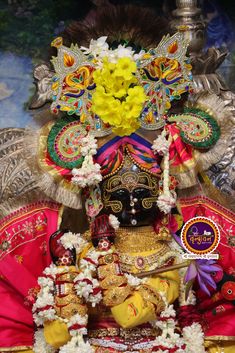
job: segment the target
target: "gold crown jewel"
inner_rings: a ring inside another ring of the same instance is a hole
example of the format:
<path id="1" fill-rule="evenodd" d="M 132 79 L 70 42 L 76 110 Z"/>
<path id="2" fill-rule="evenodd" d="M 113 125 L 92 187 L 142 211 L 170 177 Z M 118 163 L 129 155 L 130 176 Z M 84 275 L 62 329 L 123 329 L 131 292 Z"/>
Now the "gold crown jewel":
<path id="1" fill-rule="evenodd" d="M 148 130 L 155 130 L 163 127 L 165 123 L 164 116 L 171 106 L 171 100 L 180 99 L 182 93 L 189 91 L 192 79 L 191 72 L 191 66 L 186 55 L 188 43 L 180 32 L 172 36 L 168 35 L 164 37 L 156 48 L 135 53 L 131 47 L 120 45 L 115 49 L 111 49 L 106 41 L 107 37 L 101 37 L 96 40 L 91 40 L 89 48 L 79 47 L 72 44 L 69 48 L 64 46 L 61 38 L 56 38 L 52 43 L 58 50 L 58 55 L 51 60 L 55 70 L 55 74 L 52 79 L 53 102 L 51 106 L 52 112 L 57 113 L 61 110 L 69 115 L 77 115 L 80 122 L 89 128 L 95 136 L 103 136 L 113 132 L 120 136 L 129 135 L 141 127 Z"/>

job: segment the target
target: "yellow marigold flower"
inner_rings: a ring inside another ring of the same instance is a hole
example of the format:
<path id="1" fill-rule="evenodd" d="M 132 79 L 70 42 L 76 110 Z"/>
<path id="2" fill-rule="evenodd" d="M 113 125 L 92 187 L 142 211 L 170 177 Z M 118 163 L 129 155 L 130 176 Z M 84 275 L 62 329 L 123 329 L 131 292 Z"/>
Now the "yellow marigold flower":
<path id="1" fill-rule="evenodd" d="M 126 116 L 129 120 L 132 117 L 138 118 L 142 110 L 143 106 L 135 103 L 136 102 L 123 102 L 123 107 L 125 111 Z"/>
<path id="2" fill-rule="evenodd" d="M 104 60 L 102 69 L 94 71 L 94 81 L 96 84 L 96 92 L 93 94 L 91 111 L 98 115 L 102 119 L 104 123 L 109 123 L 113 128 L 113 132 L 121 136 L 129 135 L 139 128 L 140 124 L 138 120 L 139 116 L 141 113 L 146 97 L 143 87 L 139 86 L 131 87 L 136 84 L 137 80 L 134 74 L 137 69 L 135 62 L 130 59 L 125 57 L 118 60 L 117 64 L 109 63 L 106 57 Z"/>
<path id="3" fill-rule="evenodd" d="M 143 104 L 147 98 L 144 91 L 144 88 L 140 86 L 136 86 L 132 88 L 129 88 L 128 90 L 128 94 L 127 101 L 132 100 L 133 100 L 137 103 Z"/>
<path id="4" fill-rule="evenodd" d="M 132 78 L 134 72 L 135 73 L 137 69 L 136 63 L 129 58 L 127 57 L 123 57 L 125 58 L 120 58 L 117 63 L 116 66 L 114 73 L 115 76 L 118 77 L 123 77 L 129 80 Z"/>
<path id="5" fill-rule="evenodd" d="M 136 121 L 131 125 L 127 125 L 116 127 L 113 128 L 113 132 L 117 135 L 122 136 L 128 136 L 130 135 L 140 127 L 140 123 L 137 121 Z"/>

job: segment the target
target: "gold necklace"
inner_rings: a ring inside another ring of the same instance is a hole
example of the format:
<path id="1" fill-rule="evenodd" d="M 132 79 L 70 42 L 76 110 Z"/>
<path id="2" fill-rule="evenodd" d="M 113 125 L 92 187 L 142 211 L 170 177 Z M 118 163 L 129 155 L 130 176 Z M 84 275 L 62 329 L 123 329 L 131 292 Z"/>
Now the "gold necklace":
<path id="1" fill-rule="evenodd" d="M 152 226 L 144 226 L 142 227 L 123 227 L 119 228 L 116 232 L 115 245 L 116 249 L 121 253 L 140 252 L 155 250 L 160 250 L 164 246 L 165 242 L 160 240 L 154 230 Z"/>

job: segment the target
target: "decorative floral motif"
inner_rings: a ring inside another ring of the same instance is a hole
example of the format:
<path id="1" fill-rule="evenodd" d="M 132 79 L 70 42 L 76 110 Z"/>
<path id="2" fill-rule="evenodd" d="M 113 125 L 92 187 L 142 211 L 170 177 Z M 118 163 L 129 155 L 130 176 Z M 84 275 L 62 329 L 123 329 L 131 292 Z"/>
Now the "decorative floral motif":
<path id="1" fill-rule="evenodd" d="M 61 38 L 55 39 L 52 43 L 58 50 L 58 56 L 52 59 L 56 73 L 52 80 L 53 102 L 51 108 L 56 114 L 60 110 L 65 111 L 70 115 L 75 114 L 80 117 L 80 121 L 90 124 L 92 129 L 100 136 L 111 132 L 110 126 L 117 135 L 128 135 L 135 131 L 140 125 L 147 129 L 154 130 L 162 127 L 165 123 L 163 116 L 171 106 L 171 100 L 180 99 L 181 94 L 190 90 L 191 80 L 191 66 L 186 56 L 188 42 L 180 32 L 171 36 L 165 36 L 156 48 L 151 49 L 147 52 L 143 50 L 136 54 L 131 47 L 120 45 L 115 49 L 108 48 L 107 37 L 101 37 L 96 40 L 91 40 L 89 48 L 73 45 L 69 48 L 64 46 Z"/>
<path id="2" fill-rule="evenodd" d="M 46 233 L 47 220 L 46 215 L 41 211 L 39 211 L 34 213 L 30 220 L 24 220 L 20 221 L 16 224 L 10 228 L 2 232 L 0 238 L 0 258 L 14 251 L 18 246 L 23 244 L 33 239 L 44 236 Z M 22 262 L 23 258 L 18 257 L 15 259 L 19 262 Z"/>

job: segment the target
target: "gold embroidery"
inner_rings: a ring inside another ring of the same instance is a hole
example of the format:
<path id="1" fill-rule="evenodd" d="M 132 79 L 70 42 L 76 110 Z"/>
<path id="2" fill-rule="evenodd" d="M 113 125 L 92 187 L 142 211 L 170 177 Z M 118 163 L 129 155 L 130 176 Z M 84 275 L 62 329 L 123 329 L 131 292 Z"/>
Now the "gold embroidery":
<path id="1" fill-rule="evenodd" d="M 120 254 L 119 259 L 120 257 L 121 266 L 128 267 L 133 267 L 133 266 L 137 269 L 145 269 L 148 265 L 149 267 L 155 264 L 159 266 L 163 265 L 168 260 L 173 257 L 174 257 L 174 252 L 170 251 L 169 250 L 168 246 L 165 245 L 161 250 L 154 253 L 154 254 L 142 256 L 140 255 L 130 255 L 126 253 L 122 254 Z"/>
<path id="2" fill-rule="evenodd" d="M 58 280 L 60 281 L 64 281 L 73 282 L 73 281 L 78 274 L 78 272 L 67 272 L 65 273 L 59 274 L 57 277 L 57 282 Z"/>
<path id="3" fill-rule="evenodd" d="M 158 192 L 158 179 L 152 176 L 145 172 L 140 172 L 136 173 L 136 172 L 127 171 L 120 175 L 118 174 L 110 178 L 105 181 L 103 186 L 103 190 L 107 190 L 105 191 L 110 194 L 117 190 L 121 188 L 127 189 L 130 194 L 137 187 L 143 187 L 147 189 L 151 190 L 153 196 L 157 196 Z"/>
<path id="4" fill-rule="evenodd" d="M 133 328 L 129 329 L 117 328 L 102 328 L 104 329 L 91 330 L 87 331 L 89 332 L 88 334 L 89 338 L 95 338 L 112 337 L 117 336 L 126 339 L 136 339 L 144 337 L 155 337 L 159 335 L 161 331 L 159 328 Z"/>
<path id="5" fill-rule="evenodd" d="M 8 353 L 15 352 L 19 352 L 23 350 L 23 351 L 32 349 L 34 347 L 30 346 L 19 346 L 15 347 L 0 347 L 0 352 L 10 352 Z"/>

